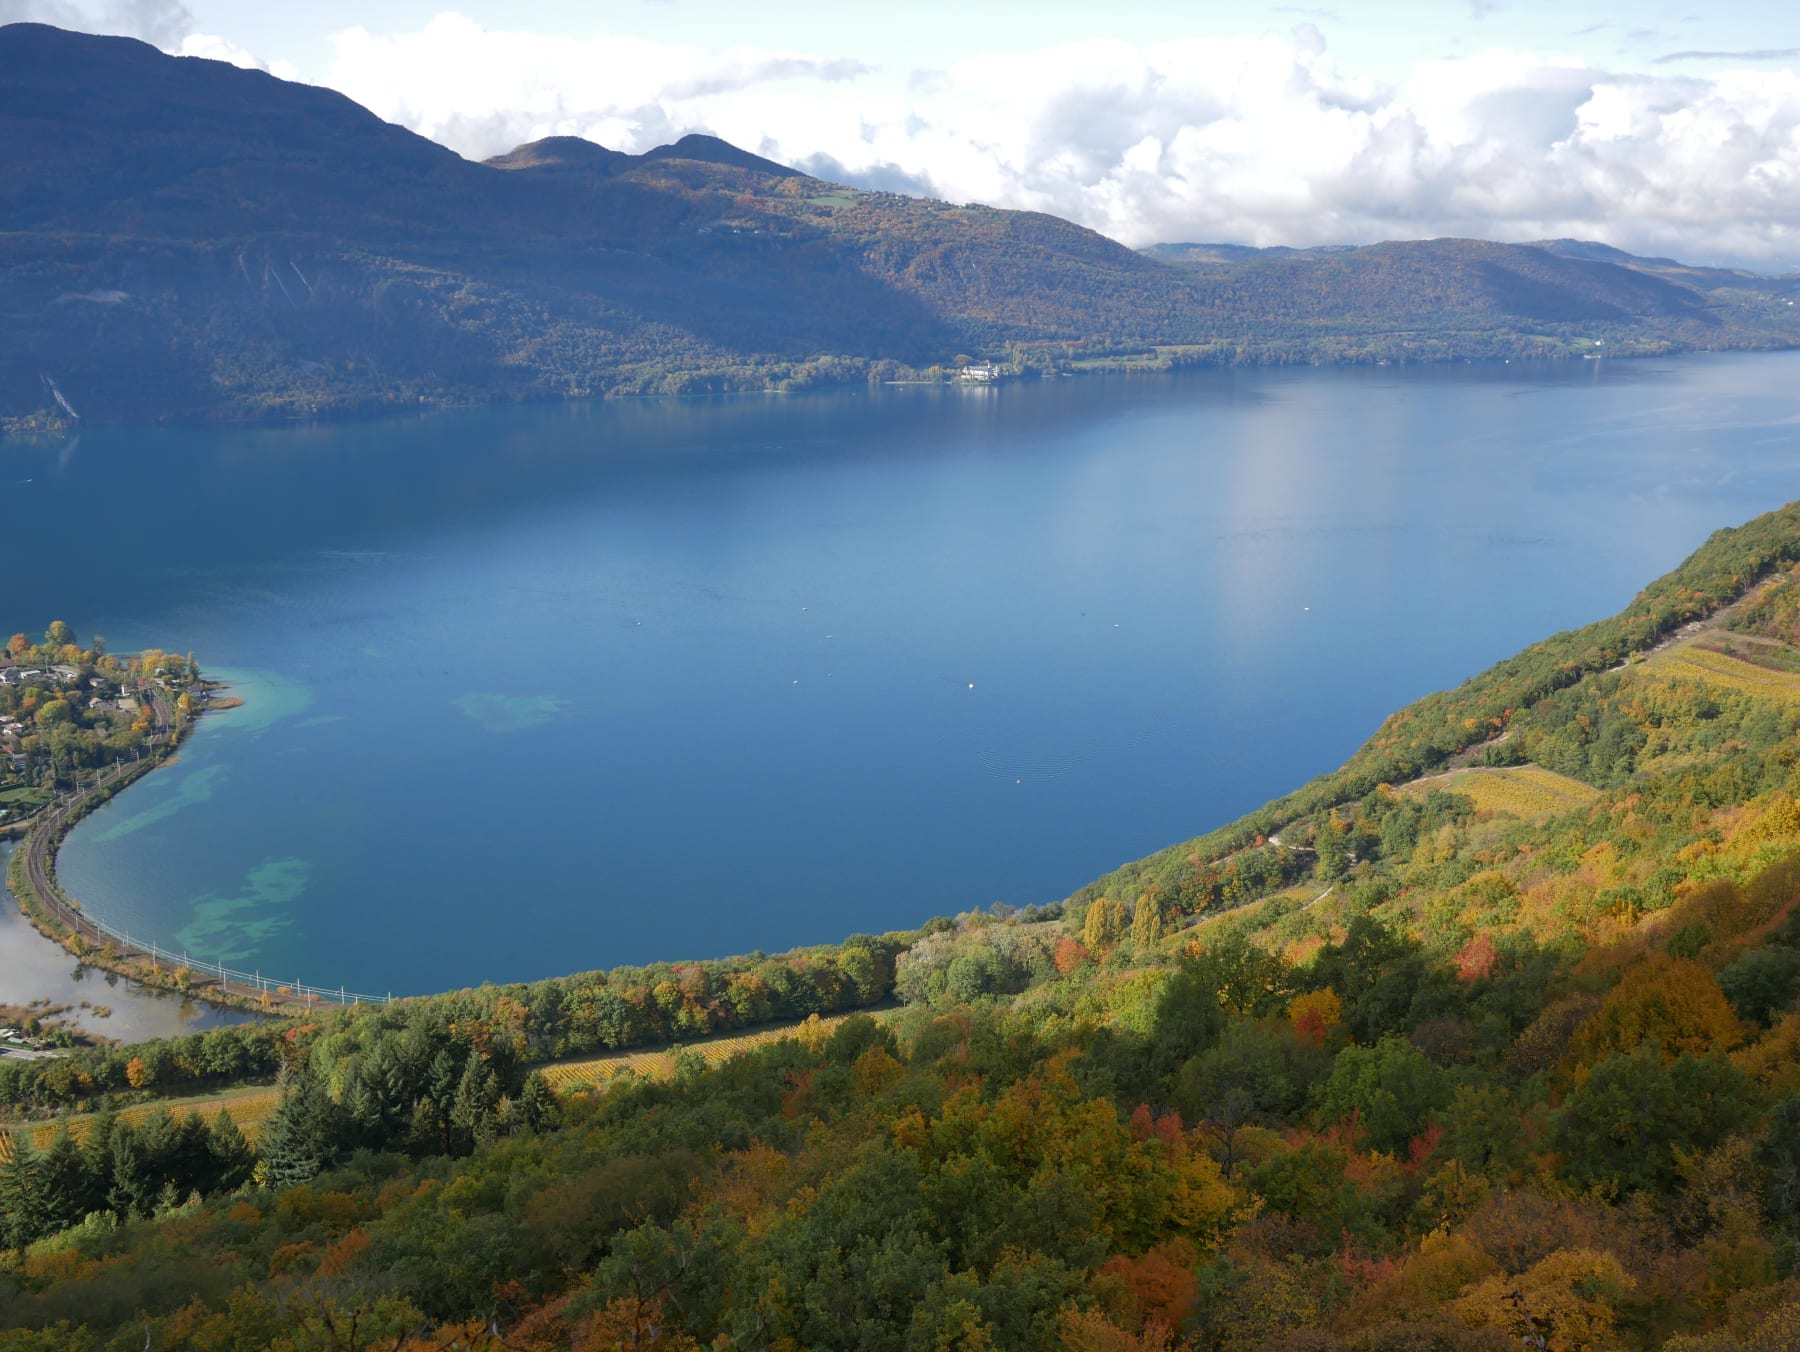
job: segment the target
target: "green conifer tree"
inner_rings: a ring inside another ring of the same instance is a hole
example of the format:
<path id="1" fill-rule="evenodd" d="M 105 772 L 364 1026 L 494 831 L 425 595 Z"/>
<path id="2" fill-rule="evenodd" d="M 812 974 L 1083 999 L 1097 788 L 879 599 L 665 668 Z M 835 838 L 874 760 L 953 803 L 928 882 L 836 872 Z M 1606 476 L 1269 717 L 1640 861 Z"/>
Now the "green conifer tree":
<path id="1" fill-rule="evenodd" d="M 40 1159 L 44 1220 L 47 1231 L 54 1232 L 79 1223 L 87 1213 L 100 1207 L 101 1199 L 95 1188 L 87 1157 L 71 1135 L 65 1122 Z"/>
<path id="2" fill-rule="evenodd" d="M 451 1106 L 450 1119 L 456 1153 L 468 1153 L 493 1139 L 496 1131 L 495 1116 L 500 1096 L 500 1087 L 492 1069 L 481 1056 L 470 1054 Z"/>
<path id="3" fill-rule="evenodd" d="M 324 1086 L 309 1064 L 287 1078 L 277 1107 L 262 1130 L 260 1142 L 266 1180 L 271 1187 L 283 1187 L 311 1180 L 332 1162 L 336 1154 L 335 1109 Z"/>
<path id="4" fill-rule="evenodd" d="M 560 1119 L 561 1105 L 546 1079 L 541 1073 L 534 1071 L 526 1076 L 519 1102 L 520 1113 L 524 1123 L 532 1131 L 543 1131 L 553 1128 Z"/>
<path id="5" fill-rule="evenodd" d="M 222 1107 L 212 1122 L 207 1141 L 209 1164 L 208 1191 L 229 1192 L 247 1182 L 252 1176 L 256 1161 L 256 1153 L 228 1112 Z"/>
<path id="6" fill-rule="evenodd" d="M 152 1214 L 160 1181 L 152 1176 L 136 1131 L 128 1122 L 116 1121 L 110 1136 L 107 1206 L 122 1218 L 141 1217 Z"/>
<path id="7" fill-rule="evenodd" d="M 0 1247 L 22 1249 L 45 1232 L 45 1210 L 39 1158 L 27 1132 L 20 1132 L 12 1138 L 9 1150 L 0 1166 Z"/>

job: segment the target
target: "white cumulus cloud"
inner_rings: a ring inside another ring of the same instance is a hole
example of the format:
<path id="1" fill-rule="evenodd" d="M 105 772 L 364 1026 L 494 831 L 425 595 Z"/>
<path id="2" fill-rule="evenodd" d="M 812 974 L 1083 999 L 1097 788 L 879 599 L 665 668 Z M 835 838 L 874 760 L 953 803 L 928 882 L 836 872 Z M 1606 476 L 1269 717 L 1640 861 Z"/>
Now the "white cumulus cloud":
<path id="1" fill-rule="evenodd" d="M 1323 10 L 1289 33 L 1190 37 L 1149 45 L 1102 39 L 957 59 L 935 69 L 883 69 L 853 55 L 492 30 L 451 11 L 407 32 L 356 27 L 331 35 L 331 58 L 318 81 L 471 158 L 484 158 L 546 135 L 579 135 L 620 150 L 641 151 L 701 130 L 820 175 L 861 185 L 1054 212 L 1134 245 L 1179 240 L 1305 245 L 1454 234 L 1508 240 L 1570 235 L 1697 261 L 1800 268 L 1800 75 L 1784 50 L 1745 51 L 1742 67 L 1688 75 L 1671 63 L 1614 71 L 1549 51 L 1492 50 L 1417 64 L 1385 82 L 1340 65 L 1319 26 L 1345 22 Z M 198 34 L 179 0 L 0 0 L 0 20 L 32 18 L 140 35 L 170 50 L 295 75 L 219 37 Z"/>
<path id="2" fill-rule="evenodd" d="M 1708 76 L 1608 71 L 1553 53 L 1495 50 L 1414 65 L 1398 82 L 1381 82 L 1341 68 L 1313 23 L 1283 34 L 1187 38 L 1149 46 L 1099 39 L 1022 52 L 973 56 L 930 71 L 875 70 L 839 56 L 490 31 L 450 13 L 411 33 L 380 34 L 359 28 L 334 36 L 336 56 L 323 80 L 392 119 L 478 159 L 546 134 L 575 134 L 633 152 L 700 129 L 818 173 L 866 184 L 1057 213 L 1135 245 L 1169 239 L 1300 245 L 1456 234 L 1510 240 L 1569 235 L 1693 259 L 1788 267 L 1800 264 L 1800 78 L 1792 68 L 1749 68 Z"/>
<path id="3" fill-rule="evenodd" d="M 458 13 L 443 13 L 414 33 L 378 33 L 358 26 L 333 35 L 334 57 L 323 81 L 385 117 L 448 145 L 470 158 L 485 158 L 547 135 L 577 135 L 635 153 L 701 127 L 707 110 L 751 95 L 759 89 L 798 83 L 815 89 L 853 80 L 867 72 L 863 63 L 847 58 L 745 48 L 715 49 L 621 37 L 570 38 L 488 30 Z"/>

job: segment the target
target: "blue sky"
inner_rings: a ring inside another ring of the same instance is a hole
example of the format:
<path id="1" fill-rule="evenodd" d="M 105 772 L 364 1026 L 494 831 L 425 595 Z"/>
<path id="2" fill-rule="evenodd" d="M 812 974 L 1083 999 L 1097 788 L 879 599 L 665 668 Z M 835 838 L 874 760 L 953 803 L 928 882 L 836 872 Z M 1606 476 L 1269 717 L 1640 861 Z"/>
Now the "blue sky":
<path id="1" fill-rule="evenodd" d="M 1725 3 L 1563 4 L 1534 0 L 1393 0 L 1378 4 L 1165 3 L 959 3 L 919 0 L 904 6 L 804 3 L 793 0 L 627 0 L 600 4 L 563 0 L 466 0 L 452 6 L 408 0 L 317 0 L 305 5 L 245 3 L 241 0 L 188 0 L 196 31 L 215 33 L 261 55 L 318 75 L 330 65 L 330 33 L 357 26 L 383 32 L 415 29 L 449 7 L 488 27 L 584 38 L 597 32 L 713 46 L 761 46 L 853 57 L 875 66 L 935 67 L 964 54 L 1027 50 L 1100 36 L 1147 44 L 1196 33 L 1234 34 L 1282 31 L 1309 20 L 1320 28 L 1342 60 L 1381 78 L 1396 78 L 1417 60 L 1454 56 L 1493 46 L 1569 55 L 1621 69 L 1653 69 L 1656 58 L 1683 52 L 1743 53 L 1800 47 L 1800 23 L 1792 5 L 1772 0 L 1729 0 Z M 1682 60 L 1682 70 L 1704 71 L 1731 65 L 1731 58 Z"/>
<path id="2" fill-rule="evenodd" d="M 1790 0 L 1561 4 L 1537 0 L 1389 0 L 1376 4 L 913 3 L 907 6 L 660 0 L 419 3 L 414 0 L 317 0 L 305 5 L 217 0 L 0 0 L 0 20 L 34 19 L 143 37 L 171 51 L 227 59 L 339 89 L 386 117 L 478 159 L 542 135 L 572 133 L 632 152 L 702 129 L 835 180 L 1054 212 L 1136 245 L 1179 238 L 1294 245 L 1457 234 L 1509 240 L 1571 235 L 1695 260 L 1800 268 L 1800 32 Z"/>

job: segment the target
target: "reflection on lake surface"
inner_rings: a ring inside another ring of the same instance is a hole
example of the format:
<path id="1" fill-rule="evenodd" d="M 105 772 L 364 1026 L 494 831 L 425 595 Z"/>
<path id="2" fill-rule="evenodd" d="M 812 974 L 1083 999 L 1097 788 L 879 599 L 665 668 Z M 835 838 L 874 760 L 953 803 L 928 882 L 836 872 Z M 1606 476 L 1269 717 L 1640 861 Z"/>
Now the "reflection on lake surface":
<path id="1" fill-rule="evenodd" d="M 62 1023 L 120 1042 L 178 1035 L 246 1020 L 247 1016 L 220 1010 L 175 995 L 147 989 L 108 973 L 84 966 L 35 931 L 13 903 L 0 905 L 0 1002 L 23 1006 L 43 1001 L 63 1011 L 56 1017 Z M 11 846 L 0 842 L 0 873 L 4 870 Z"/>
<path id="2" fill-rule="evenodd" d="M 1182 378 L 501 409 L 337 428 L 85 434 L 76 447 L 9 450 L 15 523 L 2 546 L 20 623 L 63 618 L 113 645 L 193 649 L 248 705 L 207 720 L 180 757 L 77 828 L 60 864 L 65 885 L 108 920 L 278 978 L 404 993 L 661 957 L 702 956 L 834 939 L 976 905 L 1053 900 L 1116 864 L 1230 818 L 1342 760 L 1392 709 L 1556 630 L 1610 614 L 1712 532 L 1787 501 L 1800 477 L 1792 356 L 1745 356 L 1640 363 L 1198 374 Z"/>

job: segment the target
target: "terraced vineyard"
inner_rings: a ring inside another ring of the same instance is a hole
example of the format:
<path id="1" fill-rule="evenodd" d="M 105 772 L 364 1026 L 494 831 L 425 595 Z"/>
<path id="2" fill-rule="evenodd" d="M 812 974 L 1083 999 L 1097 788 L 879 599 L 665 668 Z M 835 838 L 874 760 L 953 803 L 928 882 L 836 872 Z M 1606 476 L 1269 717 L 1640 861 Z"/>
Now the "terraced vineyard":
<path id="1" fill-rule="evenodd" d="M 1584 783 L 1534 764 L 1512 767 L 1475 767 L 1419 780 L 1404 786 L 1403 791 L 1421 793 L 1436 789 L 1470 796 L 1478 812 L 1504 813 L 1527 819 L 1545 818 L 1585 806 L 1600 797 L 1599 791 Z"/>
<path id="2" fill-rule="evenodd" d="M 549 1084 L 561 1094 L 600 1084 L 627 1070 L 649 1078 L 667 1078 L 674 1074 L 676 1048 L 666 1048 L 653 1051 L 621 1052 L 539 1067 Z M 701 1054 L 709 1064 L 719 1064 L 765 1044 L 789 1038 L 811 1039 L 824 1037 L 854 1014 L 840 1014 L 822 1018 L 816 1014 L 800 1024 L 788 1024 L 740 1035 L 716 1037 L 688 1044 L 683 1049 Z M 884 1011 L 856 1011 L 880 1017 Z"/>
<path id="3" fill-rule="evenodd" d="M 1668 676 L 1700 680 L 1706 683 L 1748 694 L 1789 702 L 1800 702 L 1800 675 L 1770 669 L 1711 649 L 1689 646 L 1674 649 L 1655 658 L 1641 670 Z"/>

